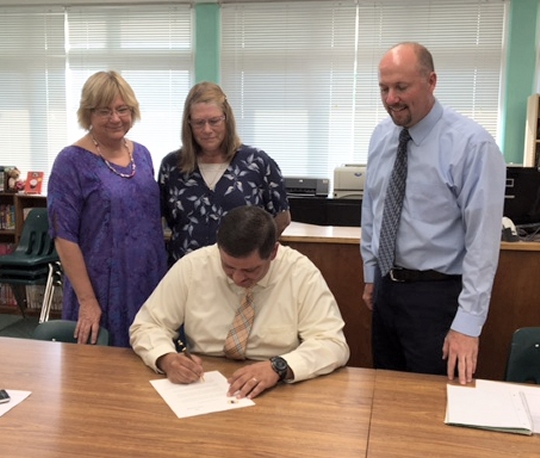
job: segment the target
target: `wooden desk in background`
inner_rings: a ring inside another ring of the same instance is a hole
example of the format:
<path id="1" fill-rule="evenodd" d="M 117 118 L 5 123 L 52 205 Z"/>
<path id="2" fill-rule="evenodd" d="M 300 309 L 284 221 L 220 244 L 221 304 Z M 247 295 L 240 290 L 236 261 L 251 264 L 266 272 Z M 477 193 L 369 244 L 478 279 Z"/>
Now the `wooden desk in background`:
<path id="1" fill-rule="evenodd" d="M 371 313 L 362 301 L 362 294 L 364 286 L 362 259 L 360 255 L 359 243 L 361 228 L 355 227 L 320 226 L 302 223 L 293 222 L 286 229 L 281 237 L 280 242 L 293 248 L 306 255 L 321 271 L 338 304 L 345 323 L 344 331 L 352 354 L 347 365 L 358 367 L 372 367 L 371 344 Z"/>
<path id="2" fill-rule="evenodd" d="M 178 419 L 148 381 L 162 377 L 146 367 L 130 349 L 81 345 L 8 338 L 0 338 L 1 388 L 33 391 L 30 396 L 0 419 L 0 456 L 8 458 L 51 457 L 140 458 L 165 457 L 179 458 L 278 457 L 323 457 L 358 458 L 366 454 L 373 387 L 374 371 L 367 369 L 343 368 L 330 375 L 291 385 L 282 384 L 255 399 L 256 406 L 182 419 Z M 227 377 L 240 365 L 224 359 L 209 358 L 205 360 L 205 370 L 218 370 Z"/>
<path id="3" fill-rule="evenodd" d="M 12 458 L 71 458 L 75 457 L 114 458 L 229 458 L 246 457 L 291 458 L 295 457 L 378 458 L 415 458 L 424 457 L 465 458 L 540 457 L 540 435 L 530 437 L 448 426 L 443 423 L 446 401 L 446 379 L 442 377 L 346 367 L 326 376 L 291 385 L 282 384 L 256 398 L 256 406 L 182 419 L 178 419 L 148 381 L 160 377 L 144 365 L 130 349 L 81 345 L 8 338 L 0 338 L 1 383 L 4 388 L 33 391 L 30 396 L 0 419 L 0 456 Z M 241 364 L 217 358 L 205 358 L 205 370 L 220 370 L 226 377 Z"/>
<path id="4" fill-rule="evenodd" d="M 359 367 L 372 367 L 371 344 L 371 313 L 362 301 L 362 294 L 364 286 L 362 261 L 359 250 L 361 227 L 343 227 L 321 226 L 293 222 L 284 232 L 281 238 L 281 242 L 294 248 L 308 256 L 322 272 L 340 307 L 341 312 L 346 324 L 344 331 L 351 350 L 349 365 Z M 501 247 L 500 258 L 493 288 L 489 315 L 480 340 L 480 350 L 476 377 L 503 381 L 509 348 L 513 332 L 519 327 L 532 326 L 540 326 L 540 243 L 514 243 L 502 242 Z"/>

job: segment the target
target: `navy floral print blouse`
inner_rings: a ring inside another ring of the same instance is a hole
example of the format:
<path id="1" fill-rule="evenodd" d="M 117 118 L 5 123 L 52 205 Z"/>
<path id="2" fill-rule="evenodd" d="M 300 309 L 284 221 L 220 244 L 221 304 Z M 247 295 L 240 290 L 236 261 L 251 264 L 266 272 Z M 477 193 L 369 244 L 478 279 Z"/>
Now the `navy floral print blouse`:
<path id="1" fill-rule="evenodd" d="M 178 167 L 178 158 L 181 151 L 170 152 L 162 161 L 158 180 L 161 192 L 162 213 L 172 233 L 171 238 L 168 243 L 169 265 L 191 251 L 201 247 L 216 243 L 216 234 L 222 217 L 235 207 L 246 205 L 255 205 L 264 209 L 274 216 L 289 209 L 284 180 L 277 163 L 262 150 L 242 144 L 213 190 L 208 188 L 197 166 L 191 174 L 181 173 Z"/>

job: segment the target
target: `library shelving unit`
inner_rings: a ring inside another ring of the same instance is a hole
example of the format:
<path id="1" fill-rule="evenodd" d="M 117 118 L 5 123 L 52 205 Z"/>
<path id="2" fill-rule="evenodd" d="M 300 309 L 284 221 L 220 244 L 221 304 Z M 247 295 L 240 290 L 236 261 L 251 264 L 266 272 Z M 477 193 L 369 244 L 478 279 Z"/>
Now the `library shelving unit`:
<path id="1" fill-rule="evenodd" d="M 15 222 L 14 199 L 13 194 L 4 193 L 0 193 L 0 244 L 4 244 L 6 245 L 15 243 Z"/>
<path id="2" fill-rule="evenodd" d="M 22 231 L 26 209 L 37 207 L 46 207 L 46 197 L 42 195 L 14 193 L 0 193 L 0 205 L 12 205 L 15 210 L 15 225 L 13 229 L 4 229 L 0 231 L 0 243 L 11 243 L 16 245 L 19 241 Z"/>
<path id="3" fill-rule="evenodd" d="M 6 211 L 10 211 L 11 215 L 6 219 L 13 223 L 13 214 L 14 216 L 14 225 L 6 229 L 0 229 L 0 244 L 15 247 L 19 242 L 22 232 L 25 216 L 29 209 L 36 207 L 47 207 L 46 195 L 0 192 L 0 207 Z M 0 294 L 0 313 L 18 313 L 18 307 L 12 303 L 7 304 L 4 302 L 6 295 L 5 291 L 8 285 L 1 285 L 3 294 Z M 40 310 L 27 309 L 29 314 L 39 314 Z M 13 296 L 8 295 L 10 299 Z"/>
<path id="4" fill-rule="evenodd" d="M 527 108 L 527 112 L 524 148 L 523 167 L 538 167 L 540 163 L 540 94 L 533 94 L 528 99 Z"/>

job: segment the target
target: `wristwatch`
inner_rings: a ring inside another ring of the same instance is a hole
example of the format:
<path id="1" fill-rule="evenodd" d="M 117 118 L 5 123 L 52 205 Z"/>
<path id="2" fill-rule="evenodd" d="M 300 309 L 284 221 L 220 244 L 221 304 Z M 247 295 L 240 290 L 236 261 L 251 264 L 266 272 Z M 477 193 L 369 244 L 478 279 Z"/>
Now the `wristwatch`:
<path id="1" fill-rule="evenodd" d="M 272 364 L 272 369 L 278 374 L 280 382 L 286 378 L 288 371 L 288 367 L 289 369 L 288 363 L 282 358 L 278 356 L 273 356 L 275 357 L 270 358 L 271 366 Z"/>

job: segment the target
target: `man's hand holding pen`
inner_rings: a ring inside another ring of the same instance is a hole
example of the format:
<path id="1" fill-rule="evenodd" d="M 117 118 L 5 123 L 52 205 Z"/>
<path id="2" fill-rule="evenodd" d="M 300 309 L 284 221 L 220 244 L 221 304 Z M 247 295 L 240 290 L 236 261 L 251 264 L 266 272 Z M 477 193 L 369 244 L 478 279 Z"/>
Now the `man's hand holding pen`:
<path id="1" fill-rule="evenodd" d="M 273 387 L 282 379 L 292 379 L 294 375 L 286 363 L 282 358 L 277 357 L 267 361 L 249 364 L 237 370 L 229 377 L 228 382 L 230 385 L 226 396 L 234 396 L 239 399 L 245 397 L 250 399 L 254 398 L 266 390 Z M 204 371 L 201 358 L 191 354 L 183 342 L 179 340 L 178 343 L 181 350 L 179 353 L 168 353 L 158 358 L 156 364 L 167 376 L 172 383 L 183 384 L 188 384 L 199 381 L 204 383 Z M 285 365 L 278 375 L 273 366 L 273 359 L 281 359 Z"/>
<path id="2" fill-rule="evenodd" d="M 204 369 L 202 365 L 202 361 L 198 356 L 190 354 L 184 346 L 184 350 L 179 353 L 168 353 L 159 358 L 156 365 L 166 374 L 168 379 L 173 383 L 189 384 L 198 381 L 204 381 Z"/>

